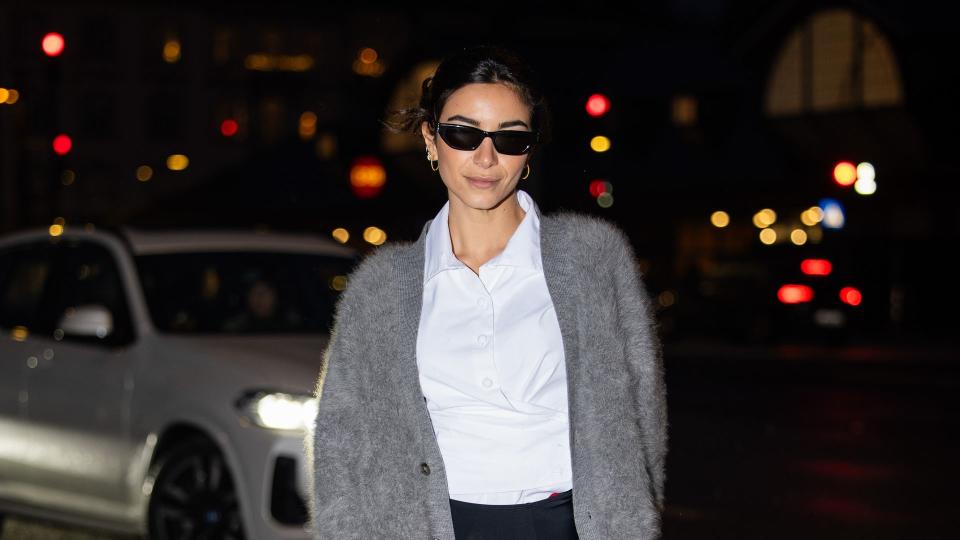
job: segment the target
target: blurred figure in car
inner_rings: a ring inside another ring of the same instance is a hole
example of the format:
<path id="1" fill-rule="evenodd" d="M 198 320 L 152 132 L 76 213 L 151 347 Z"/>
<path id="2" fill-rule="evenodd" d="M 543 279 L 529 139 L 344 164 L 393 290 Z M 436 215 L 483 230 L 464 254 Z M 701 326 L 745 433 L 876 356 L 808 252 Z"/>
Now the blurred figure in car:
<path id="1" fill-rule="evenodd" d="M 278 299 L 278 293 L 275 285 L 265 279 L 257 279 L 247 290 L 245 310 L 225 321 L 223 329 L 228 332 L 267 332 L 289 327 L 289 322 L 277 311 Z"/>

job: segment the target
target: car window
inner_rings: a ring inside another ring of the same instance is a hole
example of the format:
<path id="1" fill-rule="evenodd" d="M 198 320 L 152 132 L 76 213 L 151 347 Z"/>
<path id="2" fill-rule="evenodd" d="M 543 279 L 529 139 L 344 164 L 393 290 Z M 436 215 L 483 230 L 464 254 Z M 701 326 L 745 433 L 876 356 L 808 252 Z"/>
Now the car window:
<path id="1" fill-rule="evenodd" d="M 80 241 L 63 243 L 58 249 L 58 268 L 50 301 L 44 305 L 42 319 L 53 328 L 68 309 L 83 305 L 101 305 L 111 312 L 113 320 L 113 333 L 102 338 L 66 335 L 61 336 L 63 340 L 90 342 L 108 345 L 120 345 L 128 343 L 134 339 L 127 301 L 117 264 L 112 254 L 106 247 L 92 242 Z"/>
<path id="2" fill-rule="evenodd" d="M 49 291 L 50 278 L 52 274 L 52 249 L 45 243 L 38 243 L 22 247 L 10 248 L 0 253 L 0 327 L 7 329 L 23 327 L 32 332 L 42 331 L 39 314 L 45 296 Z"/>
<path id="3" fill-rule="evenodd" d="M 334 307 L 339 291 L 345 287 L 347 275 L 356 261 L 350 258 L 298 253 L 262 252 L 197 252 L 144 255 L 135 258 L 150 316 L 159 331 L 175 333 L 212 333 L 235 334 L 276 333 L 327 333 L 331 325 Z"/>

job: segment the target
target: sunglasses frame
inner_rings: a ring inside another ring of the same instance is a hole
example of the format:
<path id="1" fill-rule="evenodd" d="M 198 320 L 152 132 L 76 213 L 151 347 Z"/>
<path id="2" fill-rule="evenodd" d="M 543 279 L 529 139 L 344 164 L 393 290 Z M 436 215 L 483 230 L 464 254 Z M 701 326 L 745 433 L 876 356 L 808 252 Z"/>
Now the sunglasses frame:
<path id="1" fill-rule="evenodd" d="M 523 155 L 527 154 L 539 143 L 540 137 L 539 132 L 533 131 L 502 130 L 493 132 L 489 132 L 475 127 L 461 124 L 447 123 L 438 122 L 436 128 L 436 133 L 452 148 L 464 151 L 472 151 L 479 147 L 485 138 L 490 137 L 498 153 L 506 155 Z M 453 145 L 441 133 L 441 127 L 451 127 L 457 129 L 463 129 L 481 133 L 483 136 L 478 144 L 472 148 L 466 147 L 461 148 Z M 503 152 L 498 145 L 496 136 L 503 133 L 527 133 L 532 134 L 533 141 L 520 153 L 511 153 Z"/>

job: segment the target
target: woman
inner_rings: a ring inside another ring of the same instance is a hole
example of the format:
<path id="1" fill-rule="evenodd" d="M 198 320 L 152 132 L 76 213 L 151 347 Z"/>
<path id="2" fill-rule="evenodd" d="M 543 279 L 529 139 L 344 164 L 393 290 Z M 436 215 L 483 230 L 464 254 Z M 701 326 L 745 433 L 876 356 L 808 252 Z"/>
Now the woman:
<path id="1" fill-rule="evenodd" d="M 525 65 L 511 53 L 494 47 L 466 49 L 446 58 L 424 85 L 419 107 L 400 112 L 394 126 L 421 133 L 430 165 L 446 187 L 449 202 L 424 226 L 418 241 L 387 244 L 368 254 L 353 273 L 337 305 L 335 322 L 318 383 L 319 410 L 313 432 L 307 439 L 312 467 L 311 518 L 316 538 L 489 539 L 643 539 L 660 537 L 667 432 L 663 368 L 648 299 L 639 277 L 635 255 L 624 233 L 603 219 L 566 211 L 542 216 L 535 202 L 517 185 L 530 175 L 530 153 L 548 138 L 549 120 L 544 100 Z"/>

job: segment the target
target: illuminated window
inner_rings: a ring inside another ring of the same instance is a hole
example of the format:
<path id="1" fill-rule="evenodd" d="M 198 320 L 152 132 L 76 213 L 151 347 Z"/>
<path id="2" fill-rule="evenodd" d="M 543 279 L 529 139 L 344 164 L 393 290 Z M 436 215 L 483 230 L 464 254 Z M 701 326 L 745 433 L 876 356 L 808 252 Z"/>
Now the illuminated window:
<path id="1" fill-rule="evenodd" d="M 769 116 L 788 116 L 811 112 L 822 112 L 900 105 L 903 100 L 903 90 L 897 61 L 888 40 L 874 23 L 846 9 L 827 9 L 814 14 L 787 36 L 771 71 L 766 91 L 765 110 Z"/>
<path id="2" fill-rule="evenodd" d="M 286 108 L 283 101 L 278 97 L 272 96 L 263 99 L 260 103 L 258 125 L 260 129 L 260 136 L 263 141 L 267 143 L 275 143 L 279 141 L 285 133 L 285 120 L 287 116 Z"/>
<path id="3" fill-rule="evenodd" d="M 219 27 L 214 31 L 213 40 L 213 58 L 217 64 L 225 64 L 230 60 L 235 38 L 234 33 L 230 28 Z"/>
<path id="4" fill-rule="evenodd" d="M 672 103 L 672 119 L 674 124 L 680 126 L 692 126 L 697 123 L 698 109 L 698 102 L 695 97 L 688 95 L 678 95 L 673 98 Z"/>
<path id="5" fill-rule="evenodd" d="M 184 61 L 191 53 L 191 44 L 187 38 L 186 28 L 176 20 L 168 17 L 159 16 L 143 18 L 143 30 L 138 35 L 139 72 L 143 79 L 168 82 L 179 81 L 187 78 Z"/>

